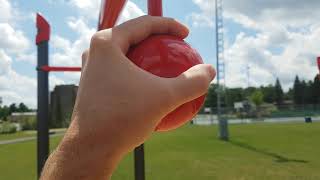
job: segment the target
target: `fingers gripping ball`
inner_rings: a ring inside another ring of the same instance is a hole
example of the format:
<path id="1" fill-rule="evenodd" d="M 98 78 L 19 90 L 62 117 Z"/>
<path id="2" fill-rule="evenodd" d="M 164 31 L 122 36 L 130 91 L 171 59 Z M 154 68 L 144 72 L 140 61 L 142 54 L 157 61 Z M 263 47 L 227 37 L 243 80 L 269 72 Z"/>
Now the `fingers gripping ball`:
<path id="1" fill-rule="evenodd" d="M 183 40 L 173 36 L 165 35 L 153 35 L 130 49 L 127 56 L 131 61 L 139 67 L 155 75 L 162 77 L 169 78 L 176 77 L 187 70 L 193 66 L 198 64 L 202 64 L 203 62 L 199 54 Z M 164 117 L 161 121 L 156 127 L 156 131 L 166 131 L 178 128 L 193 118 L 197 113 L 201 107 L 206 96 L 203 96 L 182 105 Z"/>

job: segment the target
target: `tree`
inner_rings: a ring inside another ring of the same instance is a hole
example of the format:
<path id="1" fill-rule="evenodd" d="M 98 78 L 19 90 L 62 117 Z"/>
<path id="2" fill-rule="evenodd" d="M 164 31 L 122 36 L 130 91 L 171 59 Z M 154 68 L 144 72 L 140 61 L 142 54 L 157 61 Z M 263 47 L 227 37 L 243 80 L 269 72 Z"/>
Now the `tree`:
<path id="1" fill-rule="evenodd" d="M 15 103 L 14 103 L 9 106 L 9 110 L 10 114 L 14 112 L 18 112 L 18 108 L 17 108 Z"/>
<path id="2" fill-rule="evenodd" d="M 275 88 L 274 86 L 270 84 L 271 85 L 269 85 L 265 87 L 264 86 L 260 87 L 260 89 L 262 92 L 264 96 L 264 102 L 270 103 L 274 103 L 275 101 Z"/>
<path id="3" fill-rule="evenodd" d="M 241 88 L 229 88 L 231 89 L 227 89 L 226 94 L 227 99 L 226 97 L 227 108 L 228 107 L 233 107 L 235 102 L 239 102 L 244 100 L 245 98 L 243 94 L 243 89 Z"/>
<path id="4" fill-rule="evenodd" d="M 260 107 L 262 105 L 263 101 L 263 94 L 260 90 L 256 90 L 256 92 L 255 90 L 251 96 L 250 95 L 250 100 L 258 107 Z"/>
<path id="5" fill-rule="evenodd" d="M 306 98 L 307 100 L 307 94 L 308 88 L 307 84 L 305 80 L 304 79 L 301 83 L 301 93 L 302 91 L 301 98 L 301 104 L 303 104 L 303 105 L 307 103 Z"/>
<path id="6" fill-rule="evenodd" d="M 30 110 L 24 103 L 20 103 L 18 107 L 18 112 L 29 112 Z"/>
<path id="7" fill-rule="evenodd" d="M 281 105 L 283 103 L 284 95 L 279 79 L 277 78 L 274 90 L 275 94 L 275 101 L 277 105 Z"/>
<path id="8" fill-rule="evenodd" d="M 314 81 L 311 88 L 312 90 L 311 89 L 312 93 L 312 104 L 316 104 L 320 103 L 320 77 L 316 76 L 314 79 Z"/>
<path id="9" fill-rule="evenodd" d="M 4 105 L 6 106 L 0 107 L 0 119 L 6 120 L 9 115 L 10 115 L 10 111 L 8 106 Z"/>
<path id="10" fill-rule="evenodd" d="M 293 93 L 293 99 L 295 104 L 302 104 L 303 102 L 303 87 L 301 82 L 300 81 L 298 76 L 297 75 L 294 82 Z"/>
<path id="11" fill-rule="evenodd" d="M 289 88 L 288 92 L 286 94 L 285 92 L 284 99 L 285 100 L 293 100 L 293 96 L 294 92 L 293 94 L 293 88 Z"/>
<path id="12" fill-rule="evenodd" d="M 205 103 L 205 107 L 216 108 L 217 104 L 217 92 L 216 94 L 217 85 L 211 84 L 208 90 L 208 91 Z"/>
<path id="13" fill-rule="evenodd" d="M 312 104 L 314 103 L 313 94 L 313 81 L 309 81 L 305 84 L 304 91 L 304 103 L 307 104 Z"/>

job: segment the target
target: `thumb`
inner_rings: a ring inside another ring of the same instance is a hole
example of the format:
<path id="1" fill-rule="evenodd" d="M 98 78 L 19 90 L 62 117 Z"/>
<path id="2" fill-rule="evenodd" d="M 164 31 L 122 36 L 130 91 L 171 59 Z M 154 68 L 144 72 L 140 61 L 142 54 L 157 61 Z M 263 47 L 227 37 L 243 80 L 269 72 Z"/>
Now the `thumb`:
<path id="1" fill-rule="evenodd" d="M 207 92 L 210 83 L 214 78 L 216 74 L 216 73 L 212 66 L 208 64 L 201 64 L 194 66 L 189 69 L 177 77 L 173 79 L 171 87 L 173 88 L 173 93 L 176 98 L 177 102 L 180 105 L 195 99 L 203 95 Z"/>

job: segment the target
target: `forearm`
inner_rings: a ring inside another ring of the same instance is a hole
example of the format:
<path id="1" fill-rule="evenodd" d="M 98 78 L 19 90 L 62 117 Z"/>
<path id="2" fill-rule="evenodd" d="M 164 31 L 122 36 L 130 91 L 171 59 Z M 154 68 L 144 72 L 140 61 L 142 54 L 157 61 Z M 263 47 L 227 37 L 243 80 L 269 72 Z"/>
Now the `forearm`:
<path id="1" fill-rule="evenodd" d="M 112 148 L 113 144 L 109 144 L 101 143 L 99 139 L 91 137 L 87 134 L 85 135 L 80 132 L 78 127 L 75 123 L 71 125 L 62 141 L 55 151 L 51 155 L 48 159 L 45 166 L 42 174 L 41 179 L 46 180 L 85 179 L 93 179 L 98 180 L 103 179 L 105 180 L 110 178 L 119 161 L 120 161 L 122 156 L 114 150 L 117 148 Z M 107 137 L 102 139 L 106 142 L 112 142 L 112 140 Z"/>

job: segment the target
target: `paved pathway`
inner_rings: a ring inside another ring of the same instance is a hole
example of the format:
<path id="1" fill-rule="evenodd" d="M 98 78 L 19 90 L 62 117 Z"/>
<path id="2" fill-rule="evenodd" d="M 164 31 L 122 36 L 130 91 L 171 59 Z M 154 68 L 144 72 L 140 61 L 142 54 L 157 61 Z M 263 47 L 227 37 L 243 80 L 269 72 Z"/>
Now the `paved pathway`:
<path id="1" fill-rule="evenodd" d="M 31 136 L 33 137 L 27 137 L 14 139 L 8 140 L 2 140 L 0 141 L 0 145 L 11 144 L 19 143 L 29 141 L 35 140 L 38 138 L 35 136 Z M 63 132 L 58 132 L 60 133 L 51 134 L 50 137 L 53 137 L 65 135 L 64 134 Z"/>

